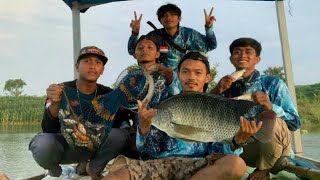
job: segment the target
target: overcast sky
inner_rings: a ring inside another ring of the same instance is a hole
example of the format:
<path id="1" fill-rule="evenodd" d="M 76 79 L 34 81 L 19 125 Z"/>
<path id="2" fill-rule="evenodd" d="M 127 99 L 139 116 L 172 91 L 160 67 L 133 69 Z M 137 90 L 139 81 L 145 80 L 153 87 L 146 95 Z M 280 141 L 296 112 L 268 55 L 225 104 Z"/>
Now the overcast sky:
<path id="1" fill-rule="evenodd" d="M 145 23 L 150 19 L 157 27 L 161 27 L 156 17 L 156 10 L 162 5 L 169 2 L 177 4 L 182 10 L 182 26 L 190 27 L 204 34 L 204 21 L 203 8 L 209 11 L 211 7 L 215 7 L 214 14 L 217 20 L 214 27 L 219 47 L 209 53 L 210 64 L 219 64 L 218 71 L 219 79 L 234 70 L 228 59 L 229 57 L 228 47 L 233 40 L 240 37 L 252 37 L 262 43 L 263 48 L 261 56 L 262 60 L 256 68 L 262 71 L 271 66 L 282 66 L 282 59 L 275 2 L 216 0 L 139 0 L 135 1 L 121 2 L 106 4 L 90 8 L 85 14 L 81 14 L 82 46 L 95 45 L 104 50 L 110 60 L 106 65 L 106 70 L 98 82 L 110 86 L 115 81 L 120 72 L 135 61 L 127 52 L 127 41 L 131 31 L 129 25 L 135 11 L 143 14 L 140 34 L 145 34 L 153 29 Z M 9 79 L 23 79 L 27 85 L 24 89 L 24 94 L 31 95 L 45 95 L 45 91 L 49 84 L 72 80 L 73 74 L 72 15 L 70 8 L 61 0 L 0 0 L 1 4 L 0 9 L 0 95 L 4 95 L 3 89 L 5 82 Z M 320 83 L 320 60 L 319 56 L 320 48 L 320 0 L 286 0 L 285 7 L 291 55 L 294 74 L 295 85 Z"/>

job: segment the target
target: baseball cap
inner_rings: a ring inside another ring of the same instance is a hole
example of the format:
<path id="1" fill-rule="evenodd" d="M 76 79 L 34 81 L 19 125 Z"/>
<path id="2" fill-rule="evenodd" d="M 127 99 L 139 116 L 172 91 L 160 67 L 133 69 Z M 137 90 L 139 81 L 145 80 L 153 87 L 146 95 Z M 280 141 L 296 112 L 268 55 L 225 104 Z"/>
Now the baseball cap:
<path id="1" fill-rule="evenodd" d="M 77 62 L 78 63 L 80 59 L 81 59 L 88 55 L 92 55 L 96 56 L 100 59 L 102 60 L 104 65 L 107 63 L 108 59 L 105 55 L 105 54 L 102 50 L 95 46 L 86 46 L 81 49 L 78 57 Z"/>

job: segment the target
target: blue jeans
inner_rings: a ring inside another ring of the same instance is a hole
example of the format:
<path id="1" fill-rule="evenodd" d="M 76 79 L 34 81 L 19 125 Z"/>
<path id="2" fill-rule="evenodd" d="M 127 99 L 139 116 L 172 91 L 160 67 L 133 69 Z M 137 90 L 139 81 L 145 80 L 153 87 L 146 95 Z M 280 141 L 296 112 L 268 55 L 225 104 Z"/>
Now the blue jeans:
<path id="1" fill-rule="evenodd" d="M 112 128 L 107 138 L 101 145 L 99 150 L 93 154 L 88 152 L 78 152 L 71 149 L 62 134 L 42 133 L 36 135 L 31 141 L 29 145 L 29 150 L 31 150 L 33 157 L 38 164 L 45 169 L 48 169 L 51 176 L 59 177 L 62 171 L 62 170 L 59 164 L 66 164 L 84 162 L 89 160 L 89 166 L 94 172 L 99 173 L 104 169 L 108 162 L 124 151 L 128 149 L 130 144 L 130 136 L 128 130 L 116 128 Z"/>

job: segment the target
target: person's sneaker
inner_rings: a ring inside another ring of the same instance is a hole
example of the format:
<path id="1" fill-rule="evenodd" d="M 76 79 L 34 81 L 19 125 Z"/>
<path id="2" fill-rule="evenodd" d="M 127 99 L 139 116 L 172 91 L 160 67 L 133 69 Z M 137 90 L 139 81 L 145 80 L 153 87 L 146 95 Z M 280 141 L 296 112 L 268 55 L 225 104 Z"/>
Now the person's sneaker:
<path id="1" fill-rule="evenodd" d="M 78 165 L 76 167 L 76 174 L 81 175 L 89 175 L 86 170 L 87 162 L 80 162 L 82 163 L 78 163 Z"/>

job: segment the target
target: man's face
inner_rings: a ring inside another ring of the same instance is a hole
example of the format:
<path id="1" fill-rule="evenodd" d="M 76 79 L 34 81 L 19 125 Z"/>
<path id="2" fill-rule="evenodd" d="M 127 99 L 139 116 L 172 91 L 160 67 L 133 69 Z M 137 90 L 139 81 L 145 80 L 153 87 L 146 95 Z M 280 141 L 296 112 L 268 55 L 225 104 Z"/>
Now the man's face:
<path id="1" fill-rule="evenodd" d="M 203 88 L 205 84 L 209 82 L 211 78 L 211 74 L 207 74 L 206 67 L 206 65 L 201 61 L 189 59 L 186 59 L 181 65 L 178 75 L 178 77 L 182 86 L 184 92 L 190 91 L 197 92 L 203 92 Z"/>
<path id="2" fill-rule="evenodd" d="M 231 62 L 237 70 L 243 69 L 246 68 L 248 72 L 249 71 L 253 71 L 255 69 L 255 65 L 259 63 L 260 62 L 260 58 L 261 57 L 257 56 L 255 49 L 249 46 L 245 46 L 247 47 L 238 47 L 234 48 L 230 57 Z"/>
<path id="3" fill-rule="evenodd" d="M 83 58 L 76 64 L 76 68 L 79 73 L 79 78 L 89 82 L 96 82 L 102 73 L 103 74 L 104 69 L 104 65 L 102 60 L 101 60 L 97 57 L 93 55 L 90 55 Z"/>
<path id="4" fill-rule="evenodd" d="M 163 16 L 162 18 L 161 16 L 160 22 L 163 26 L 165 29 L 170 28 L 168 29 L 177 27 L 181 20 L 181 16 L 180 18 L 176 13 L 172 11 L 170 11 L 166 12 Z"/>
<path id="5" fill-rule="evenodd" d="M 146 69 L 150 66 L 156 63 L 156 59 L 159 58 L 160 54 L 160 52 L 158 51 L 156 46 L 153 41 L 145 39 L 139 42 L 136 47 L 135 50 L 134 56 L 137 60 L 140 66 Z"/>

